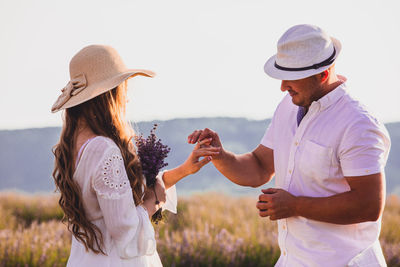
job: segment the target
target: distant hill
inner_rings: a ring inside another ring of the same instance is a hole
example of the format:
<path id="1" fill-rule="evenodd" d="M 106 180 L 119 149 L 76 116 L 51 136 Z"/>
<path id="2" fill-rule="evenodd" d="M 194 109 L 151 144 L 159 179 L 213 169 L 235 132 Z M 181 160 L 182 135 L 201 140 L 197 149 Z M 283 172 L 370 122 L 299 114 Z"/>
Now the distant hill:
<path id="1" fill-rule="evenodd" d="M 52 146 L 57 143 L 61 129 L 55 127 L 46 128 L 0 131 L 0 190 L 15 189 L 30 192 L 45 192 L 54 190 L 54 185 L 51 175 L 53 164 Z M 161 138 L 163 142 L 171 147 L 171 153 L 167 160 L 169 164 L 168 168 L 175 167 L 184 161 L 191 150 L 193 146 L 186 143 L 187 135 L 194 130 L 208 127 L 217 131 L 222 139 L 225 148 L 236 153 L 243 153 L 253 150 L 259 143 L 269 123 L 269 120 L 256 121 L 239 118 L 200 118 L 196 119 L 177 119 L 166 121 L 142 122 L 135 125 L 137 131 L 147 135 L 154 123 L 158 123 L 157 136 Z M 183 180 L 177 186 L 180 194 L 190 194 L 195 192 L 212 191 L 218 191 L 233 195 L 256 194 L 260 192 L 259 188 L 247 188 L 235 185 L 218 173 L 210 163 L 198 173 Z M 391 136 L 392 142 L 392 147 L 388 163 L 386 168 L 388 192 L 400 194 L 400 123 L 391 123 L 386 125 Z"/>

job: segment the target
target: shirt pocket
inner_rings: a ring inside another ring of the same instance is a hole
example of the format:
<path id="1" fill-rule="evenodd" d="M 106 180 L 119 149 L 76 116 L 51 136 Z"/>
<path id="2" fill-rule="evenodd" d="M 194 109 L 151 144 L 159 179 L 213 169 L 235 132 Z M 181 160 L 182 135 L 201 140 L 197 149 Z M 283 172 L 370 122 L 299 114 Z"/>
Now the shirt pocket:
<path id="1" fill-rule="evenodd" d="M 313 178 L 321 179 L 330 177 L 330 172 L 332 165 L 332 161 L 333 149 L 330 147 L 326 147 L 309 140 L 306 140 L 300 155 L 299 164 L 297 165 L 301 174 L 306 177 Z"/>

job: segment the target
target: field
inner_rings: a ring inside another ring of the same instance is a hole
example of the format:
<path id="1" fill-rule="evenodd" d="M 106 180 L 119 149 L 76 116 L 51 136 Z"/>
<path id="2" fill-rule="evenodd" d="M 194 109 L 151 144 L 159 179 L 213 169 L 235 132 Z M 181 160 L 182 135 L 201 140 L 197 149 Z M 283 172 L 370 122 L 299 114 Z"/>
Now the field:
<path id="1" fill-rule="evenodd" d="M 155 227 L 156 231 L 158 251 L 164 266 L 273 266 L 280 254 L 277 244 L 277 236 L 276 225 L 267 219 L 259 218 L 254 206 L 256 199 L 248 197 L 235 198 L 216 194 L 204 194 L 179 199 L 178 215 L 167 215 L 164 221 Z M 62 217 L 62 212 L 58 206 L 58 195 L 25 195 L 13 193 L 0 193 L 0 266 L 65 266 L 69 254 L 71 237 L 65 226 L 60 221 Z M 392 196 L 388 198 L 383 218 L 383 224 L 380 240 L 384 251 L 388 266 L 400 266 L 400 200 L 396 197 Z"/>

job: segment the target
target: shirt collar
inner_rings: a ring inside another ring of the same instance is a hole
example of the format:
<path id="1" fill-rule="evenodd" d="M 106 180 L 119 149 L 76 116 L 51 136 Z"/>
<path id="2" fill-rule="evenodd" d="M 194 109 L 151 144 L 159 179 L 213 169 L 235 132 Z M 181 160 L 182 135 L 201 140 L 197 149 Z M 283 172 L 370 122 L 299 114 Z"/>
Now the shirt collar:
<path id="1" fill-rule="evenodd" d="M 344 81 L 342 84 L 341 84 L 333 90 L 315 102 L 317 102 L 321 110 L 327 109 L 330 106 L 338 101 L 346 92 L 346 86 Z"/>

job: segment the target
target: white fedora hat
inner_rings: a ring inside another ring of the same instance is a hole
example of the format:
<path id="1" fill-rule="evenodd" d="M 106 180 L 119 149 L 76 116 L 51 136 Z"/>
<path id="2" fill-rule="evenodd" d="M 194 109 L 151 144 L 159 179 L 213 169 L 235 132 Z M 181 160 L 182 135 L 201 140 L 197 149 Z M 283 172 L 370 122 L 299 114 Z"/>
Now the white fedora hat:
<path id="1" fill-rule="evenodd" d="M 277 54 L 268 59 L 264 66 L 264 71 L 273 78 L 283 80 L 296 80 L 305 78 L 322 72 L 327 69 L 333 64 L 340 53 L 341 49 L 341 43 L 336 39 L 330 36 L 320 28 L 313 25 L 304 24 L 294 26 L 287 30 L 278 41 L 277 48 Z"/>

